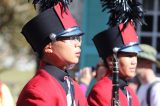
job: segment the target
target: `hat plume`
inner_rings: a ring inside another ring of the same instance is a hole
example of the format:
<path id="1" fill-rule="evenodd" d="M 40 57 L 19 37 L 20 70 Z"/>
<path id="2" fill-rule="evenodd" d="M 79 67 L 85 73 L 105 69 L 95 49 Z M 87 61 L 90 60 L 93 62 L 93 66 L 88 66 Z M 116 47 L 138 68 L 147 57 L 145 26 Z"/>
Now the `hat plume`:
<path id="1" fill-rule="evenodd" d="M 32 0 L 32 3 L 36 9 L 36 5 L 39 5 L 40 8 L 39 9 L 41 12 L 47 9 L 52 7 L 57 4 L 60 3 L 62 4 L 62 7 L 64 10 L 69 7 L 67 6 L 74 0 Z M 27 0 L 29 1 L 31 0 Z"/>
<path id="2" fill-rule="evenodd" d="M 108 9 L 109 9 L 108 13 L 110 13 L 109 22 L 107 23 L 111 26 L 114 26 L 119 24 L 122 23 L 123 23 L 125 27 L 130 21 L 132 21 L 134 25 L 138 23 L 142 24 L 140 25 L 145 24 L 146 26 L 146 23 L 144 19 L 144 15 L 143 10 L 141 7 L 142 4 L 138 2 L 135 0 L 100 0 L 102 4 L 103 10 L 101 11 L 104 11 Z"/>

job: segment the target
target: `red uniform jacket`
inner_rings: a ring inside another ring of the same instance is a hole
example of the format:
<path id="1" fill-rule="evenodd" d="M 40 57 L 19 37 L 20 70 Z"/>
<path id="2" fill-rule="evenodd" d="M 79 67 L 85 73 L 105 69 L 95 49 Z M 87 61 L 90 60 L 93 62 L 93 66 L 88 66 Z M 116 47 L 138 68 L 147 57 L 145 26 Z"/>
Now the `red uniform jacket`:
<path id="1" fill-rule="evenodd" d="M 67 106 L 67 104 L 66 93 L 64 89 L 57 80 L 48 73 L 43 69 L 39 69 L 37 73 L 28 83 L 23 89 L 19 97 L 17 102 L 17 106 Z M 75 98 L 76 106 L 88 106 L 87 102 L 84 95 L 83 94 L 79 86 L 76 82 L 73 81 L 74 88 L 75 94 Z"/>
<path id="2" fill-rule="evenodd" d="M 95 85 L 92 89 L 88 97 L 88 104 L 91 106 L 111 106 L 112 89 L 112 81 L 107 77 L 105 77 L 103 78 L 95 84 Z M 128 87 L 127 88 L 127 89 L 132 97 L 131 104 L 131 106 L 140 106 L 140 104 L 137 97 L 133 91 Z M 128 106 L 128 102 L 126 97 L 124 93 L 123 94 L 122 90 L 119 90 L 119 96 L 120 102 L 120 106 Z"/>

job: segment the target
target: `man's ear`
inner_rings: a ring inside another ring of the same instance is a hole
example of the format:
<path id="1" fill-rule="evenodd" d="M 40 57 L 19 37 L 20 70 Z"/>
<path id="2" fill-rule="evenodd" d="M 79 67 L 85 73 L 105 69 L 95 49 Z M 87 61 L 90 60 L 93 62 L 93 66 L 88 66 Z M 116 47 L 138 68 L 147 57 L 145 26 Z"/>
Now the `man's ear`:
<path id="1" fill-rule="evenodd" d="M 110 70 L 114 67 L 113 66 L 112 56 L 108 56 L 106 59 L 106 61 Z"/>
<path id="2" fill-rule="evenodd" d="M 50 43 L 46 45 L 44 49 L 44 52 L 47 53 L 53 53 L 52 44 L 53 43 Z"/>

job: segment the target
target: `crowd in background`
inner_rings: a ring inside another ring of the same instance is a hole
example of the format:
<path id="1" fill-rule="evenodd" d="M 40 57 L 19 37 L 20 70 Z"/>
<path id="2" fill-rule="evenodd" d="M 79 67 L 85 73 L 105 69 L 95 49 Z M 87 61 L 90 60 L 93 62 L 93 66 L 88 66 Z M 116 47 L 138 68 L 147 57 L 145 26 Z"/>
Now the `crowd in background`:
<path id="1" fill-rule="evenodd" d="M 87 97 L 91 89 L 95 83 L 103 77 L 105 76 L 106 72 L 106 67 L 101 59 L 100 60 L 97 64 L 96 66 L 90 67 L 85 67 L 81 69 L 79 70 L 81 71 L 76 72 L 75 75 L 76 78 L 75 79 L 79 82 L 80 86 L 86 97 Z"/>
<path id="2" fill-rule="evenodd" d="M 145 44 L 141 44 L 142 52 L 141 51 L 138 55 L 138 62 L 136 72 L 137 75 L 132 79 L 128 81 L 129 87 L 130 87 L 134 90 L 138 97 L 141 104 L 141 106 L 160 106 L 159 101 L 158 99 L 160 95 L 160 80 L 159 75 L 158 77 L 153 69 L 154 66 L 156 65 L 157 68 L 160 68 L 160 62 L 157 60 L 156 55 L 157 57 L 157 52 L 155 48 L 149 45 Z M 81 69 L 77 72 L 75 74 L 75 78 L 79 83 L 83 92 L 87 98 L 88 95 L 90 91 L 96 82 L 105 76 L 107 68 L 106 67 L 102 60 L 100 58 L 100 60 L 95 66 L 91 67 L 85 67 Z"/>

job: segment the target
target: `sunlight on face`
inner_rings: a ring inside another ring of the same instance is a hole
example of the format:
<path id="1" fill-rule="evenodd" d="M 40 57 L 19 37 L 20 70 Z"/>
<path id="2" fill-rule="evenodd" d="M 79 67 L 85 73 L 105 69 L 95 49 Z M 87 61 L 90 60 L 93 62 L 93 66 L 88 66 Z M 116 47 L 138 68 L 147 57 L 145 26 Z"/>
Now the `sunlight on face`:
<path id="1" fill-rule="evenodd" d="M 133 78 L 136 74 L 137 59 L 137 54 L 135 53 L 120 53 L 118 54 L 119 60 L 119 65 L 120 73 L 120 77 L 127 79 L 129 79 Z"/>
<path id="2" fill-rule="evenodd" d="M 56 66 L 62 69 L 66 69 L 64 68 L 67 67 L 73 66 L 73 65 L 78 63 L 79 61 L 79 59 L 81 51 L 81 41 L 80 36 L 76 37 L 67 37 L 59 39 L 56 39 L 56 41 L 54 41 L 45 46 L 44 50 L 43 51 L 44 53 L 43 60 L 46 62 Z"/>
<path id="3" fill-rule="evenodd" d="M 69 36 L 67 40 L 67 38 L 59 40 L 53 43 L 53 48 L 54 52 L 60 59 L 61 60 L 68 64 L 75 64 L 79 62 L 79 60 L 81 49 L 80 50 L 81 45 L 81 41 L 78 41 L 80 40 L 76 38 L 78 37 L 74 37 L 75 39 L 72 38 L 71 40 Z"/>

